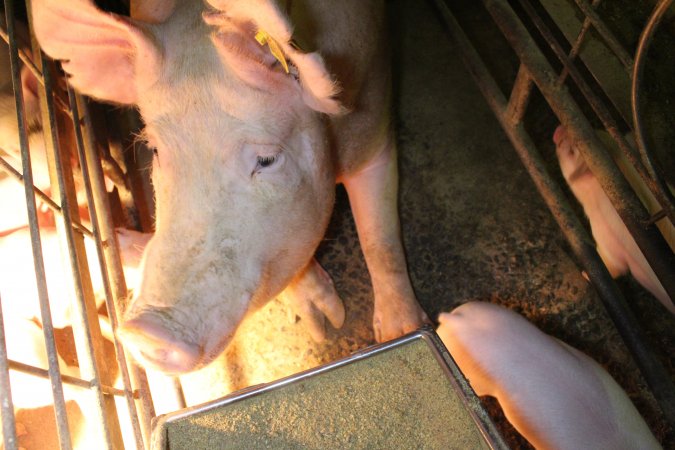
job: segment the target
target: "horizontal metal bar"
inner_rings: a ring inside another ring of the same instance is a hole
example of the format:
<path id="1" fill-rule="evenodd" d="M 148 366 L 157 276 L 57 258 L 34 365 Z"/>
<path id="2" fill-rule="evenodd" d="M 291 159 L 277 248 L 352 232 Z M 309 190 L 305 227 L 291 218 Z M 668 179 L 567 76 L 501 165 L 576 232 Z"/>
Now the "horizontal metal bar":
<path id="1" fill-rule="evenodd" d="M 583 22 L 580 30 L 575 41 L 572 46 L 567 56 L 568 61 L 571 63 L 578 55 L 582 44 L 586 36 L 589 29 L 592 24 L 590 18 L 586 16 Z M 558 79 L 558 84 L 562 85 L 566 78 L 569 73 L 567 65 L 564 65 L 563 70 L 560 75 Z M 602 0 L 593 0 L 591 7 L 594 9 L 599 5 Z"/>
<path id="2" fill-rule="evenodd" d="M 33 186 L 34 193 L 56 214 L 62 214 L 61 208 L 46 194 L 37 187 Z M 7 162 L 4 158 L 0 157 L 0 168 L 2 169 L 20 183 L 24 184 L 25 180 L 22 174 L 15 169 L 11 164 Z M 83 234 L 93 239 L 93 233 L 86 227 L 79 222 L 80 221 L 73 220 L 73 224 L 74 228 Z M 0 146 L 0 151 L 5 151 L 1 148 Z"/>
<path id="3" fill-rule="evenodd" d="M 643 334 L 624 298 L 598 255 L 592 240 L 574 213 L 559 186 L 548 173 L 541 157 L 534 144 L 522 124 L 512 124 L 506 115 L 507 102 L 489 71 L 451 12 L 443 0 L 434 0 L 448 26 L 448 30 L 467 67 L 499 121 L 555 219 L 562 230 L 576 256 L 588 274 L 597 290 L 600 298 L 622 337 L 635 359 L 668 421 L 672 423 L 673 415 L 675 411 L 675 390 L 670 376 L 647 345 Z M 522 26 L 509 6 L 505 4 L 495 5 L 494 1 L 484 0 L 493 18 L 498 14 L 503 20 L 508 21 L 509 31 L 514 31 L 518 37 L 529 36 Z M 547 74 L 551 84 L 555 79 L 551 70 Z M 536 81 L 535 74 L 531 74 Z"/>
<path id="4" fill-rule="evenodd" d="M 120 256 L 109 206 L 107 202 L 107 193 L 102 168 L 93 137 L 93 128 L 90 115 L 86 103 L 81 96 L 76 95 L 72 87 L 68 85 L 68 94 L 75 115 L 82 108 L 82 121 L 74 121 L 78 155 L 88 202 L 93 231 L 96 237 L 96 247 L 104 289 L 106 305 L 113 332 L 112 339 L 115 351 L 116 360 L 126 391 L 131 391 L 131 384 L 124 350 L 115 332 L 117 328 L 119 311 L 116 302 L 122 300 L 119 296 L 114 299 L 112 285 L 117 277 L 123 277 L 123 273 Z M 134 399 L 130 396 L 126 396 L 127 406 L 137 447 L 143 447 L 143 438 Z M 85 131 L 81 125 L 83 121 L 86 125 Z M 104 247 L 104 241 L 110 245 Z M 103 248 L 107 247 L 107 253 Z"/>
<path id="5" fill-rule="evenodd" d="M 48 379 L 49 375 L 48 370 L 30 365 L 21 362 L 8 359 L 9 369 L 41 378 Z M 79 388 L 88 389 L 92 388 L 92 381 L 64 374 L 62 374 L 61 379 L 64 384 L 68 384 Z M 115 396 L 123 396 L 126 394 L 125 390 L 120 389 L 105 385 L 102 385 L 102 390 L 105 394 Z M 138 394 L 133 392 L 129 394 L 136 398 Z"/>
<path id="6" fill-rule="evenodd" d="M 36 78 L 40 84 L 44 85 L 44 82 L 42 78 L 42 72 L 37 68 L 29 54 L 25 50 L 19 46 L 18 49 L 19 56 L 21 60 L 29 69 Z M 5 42 L 9 44 L 9 36 L 7 32 L 4 27 L 0 23 L 0 36 Z"/>
<path id="7" fill-rule="evenodd" d="M 531 78 L 527 72 L 527 69 L 521 64 L 519 68 L 515 82 L 510 95 L 506 111 L 506 113 L 512 123 L 517 123 L 521 121 L 526 112 L 532 90 L 534 86 Z"/>

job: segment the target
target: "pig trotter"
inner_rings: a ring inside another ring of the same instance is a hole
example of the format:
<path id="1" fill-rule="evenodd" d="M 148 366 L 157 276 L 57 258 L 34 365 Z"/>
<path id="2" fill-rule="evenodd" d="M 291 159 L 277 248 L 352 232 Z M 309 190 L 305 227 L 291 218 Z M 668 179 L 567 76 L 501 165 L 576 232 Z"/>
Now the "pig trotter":
<path id="1" fill-rule="evenodd" d="M 344 306 L 335 289 L 330 277 L 314 258 L 308 265 L 278 297 L 288 304 L 306 325 L 312 339 L 316 342 L 322 342 L 325 338 L 325 323 L 324 316 L 328 319 L 334 328 L 340 328 L 344 322 L 345 314 Z"/>
<path id="2" fill-rule="evenodd" d="M 430 320 L 417 302 L 408 276 L 404 251 L 401 243 L 397 201 L 398 181 L 396 151 L 393 138 L 389 138 L 381 153 L 367 167 L 356 173 L 344 178 L 343 182 L 348 193 L 365 259 L 373 282 L 374 298 L 373 328 L 376 340 L 382 342 L 393 339 L 416 329 Z"/>

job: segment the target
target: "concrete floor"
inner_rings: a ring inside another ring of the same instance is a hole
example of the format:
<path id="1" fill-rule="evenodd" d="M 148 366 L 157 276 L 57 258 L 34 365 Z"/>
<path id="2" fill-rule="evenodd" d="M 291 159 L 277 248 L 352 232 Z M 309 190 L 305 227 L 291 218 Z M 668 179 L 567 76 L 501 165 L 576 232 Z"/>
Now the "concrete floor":
<path id="1" fill-rule="evenodd" d="M 628 393 L 665 447 L 675 444 L 646 385 L 591 286 L 583 279 L 567 244 L 489 108 L 470 77 L 429 3 L 409 0 L 390 0 L 396 78 L 395 91 L 400 167 L 400 204 L 403 235 L 413 284 L 420 303 L 432 318 L 465 302 L 475 300 L 499 303 L 520 313 L 548 333 L 584 351 L 604 365 Z M 288 309 L 275 300 L 244 323 L 234 342 L 218 363 L 196 374 L 182 377 L 189 403 L 194 404 L 245 386 L 271 380 L 336 359 L 371 343 L 372 291 L 344 190 L 340 186 L 333 220 L 317 254 L 320 261 L 332 276 L 348 310 L 344 328 L 329 331 L 327 341 L 321 344 L 313 343 L 300 322 L 288 319 Z M 621 282 L 634 302 L 635 310 L 666 365 L 674 374 L 675 320 L 634 282 Z M 558 176 L 551 136 L 557 122 L 536 97 L 528 115 L 535 141 L 539 142 L 552 171 Z M 504 420 L 494 400 L 483 399 L 511 446 L 521 448 L 527 445 Z M 502 85 L 512 79 L 518 66 L 507 56 L 496 54 L 490 63 Z M 478 34 L 498 36 L 490 22 L 468 10 L 461 19 Z M 192 386 L 214 385 L 218 381 L 217 392 L 199 393 Z"/>

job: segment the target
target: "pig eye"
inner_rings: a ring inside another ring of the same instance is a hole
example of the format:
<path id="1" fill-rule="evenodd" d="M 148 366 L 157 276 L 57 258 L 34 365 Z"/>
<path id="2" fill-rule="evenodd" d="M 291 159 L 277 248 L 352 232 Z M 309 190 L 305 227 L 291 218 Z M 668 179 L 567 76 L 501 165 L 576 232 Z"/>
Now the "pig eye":
<path id="1" fill-rule="evenodd" d="M 257 156 L 257 162 L 255 170 L 255 172 L 261 171 L 260 170 L 271 166 L 278 160 L 279 156 L 279 154 L 274 154 L 276 155 Z"/>

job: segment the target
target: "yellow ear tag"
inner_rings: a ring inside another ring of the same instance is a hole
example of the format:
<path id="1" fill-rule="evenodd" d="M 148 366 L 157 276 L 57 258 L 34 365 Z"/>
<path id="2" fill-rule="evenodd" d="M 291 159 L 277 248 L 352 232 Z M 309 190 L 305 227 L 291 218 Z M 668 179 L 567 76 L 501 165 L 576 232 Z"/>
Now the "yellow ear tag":
<path id="1" fill-rule="evenodd" d="M 289 68 L 284 53 L 279 45 L 268 33 L 263 30 L 259 30 L 254 37 L 261 46 L 267 44 L 269 48 L 272 55 L 280 62 L 284 69 L 286 73 L 289 73 Z"/>

